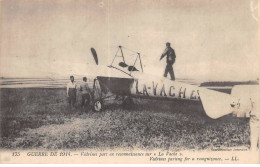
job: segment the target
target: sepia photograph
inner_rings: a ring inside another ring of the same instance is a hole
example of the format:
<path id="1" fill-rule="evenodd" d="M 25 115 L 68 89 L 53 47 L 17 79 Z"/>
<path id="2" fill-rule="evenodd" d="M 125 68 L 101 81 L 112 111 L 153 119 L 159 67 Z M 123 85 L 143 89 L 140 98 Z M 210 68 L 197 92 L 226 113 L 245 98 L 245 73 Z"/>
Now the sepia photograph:
<path id="1" fill-rule="evenodd" d="M 0 163 L 78 163 L 101 164 L 115 163 L 130 164 L 151 164 L 156 163 L 169 164 L 178 163 L 255 164 L 260 163 L 260 107 L 260 95 L 259 74 L 260 70 L 259 43 L 259 0 L 253 0 L 102 0 L 0 0 L 0 149 Z"/>

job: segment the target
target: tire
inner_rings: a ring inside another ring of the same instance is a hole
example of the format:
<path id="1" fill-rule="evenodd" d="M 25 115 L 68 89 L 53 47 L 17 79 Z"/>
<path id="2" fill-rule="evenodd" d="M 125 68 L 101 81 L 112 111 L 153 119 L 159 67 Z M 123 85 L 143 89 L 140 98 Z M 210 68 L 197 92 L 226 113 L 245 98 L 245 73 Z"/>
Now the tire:
<path id="1" fill-rule="evenodd" d="M 98 80 L 99 79 L 95 79 L 94 81 L 93 88 L 93 96 L 92 96 L 94 100 L 101 99 L 102 97 L 102 92 L 100 84 Z"/>
<path id="2" fill-rule="evenodd" d="M 93 103 L 93 111 L 98 112 L 102 111 L 103 109 L 103 102 L 100 100 L 95 100 Z"/>
<path id="3" fill-rule="evenodd" d="M 92 106 L 93 111 L 97 112 L 101 112 L 99 111 L 103 110 L 104 104 L 103 106 L 103 101 L 101 100 L 102 96 L 102 92 L 101 87 L 99 83 L 98 79 L 96 79 L 94 80 L 93 89 L 92 103 L 93 101 Z"/>

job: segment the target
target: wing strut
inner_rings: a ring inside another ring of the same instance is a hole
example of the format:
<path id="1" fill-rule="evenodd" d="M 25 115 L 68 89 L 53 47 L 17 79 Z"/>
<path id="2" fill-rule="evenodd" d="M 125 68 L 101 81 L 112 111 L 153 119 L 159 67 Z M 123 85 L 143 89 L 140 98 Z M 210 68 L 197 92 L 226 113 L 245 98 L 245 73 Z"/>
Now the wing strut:
<path id="1" fill-rule="evenodd" d="M 122 57 L 125 64 L 124 54 L 123 56 L 122 46 L 119 46 L 119 47 L 121 51 Z"/>
<path id="2" fill-rule="evenodd" d="M 140 61 L 140 65 L 143 73 L 142 61 L 141 60 L 140 53 L 138 53 L 139 59 Z"/>

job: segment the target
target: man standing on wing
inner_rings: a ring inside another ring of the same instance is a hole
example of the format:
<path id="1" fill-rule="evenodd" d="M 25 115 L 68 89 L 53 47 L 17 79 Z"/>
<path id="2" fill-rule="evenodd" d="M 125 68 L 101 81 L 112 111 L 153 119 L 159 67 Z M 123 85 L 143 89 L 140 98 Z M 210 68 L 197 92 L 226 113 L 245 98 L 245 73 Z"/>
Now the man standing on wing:
<path id="1" fill-rule="evenodd" d="M 164 77 L 167 77 L 167 74 L 170 73 L 171 79 L 171 80 L 175 80 L 175 77 L 173 69 L 173 65 L 175 62 L 176 57 L 174 49 L 172 49 L 169 42 L 166 43 L 166 48 L 162 55 L 161 54 L 160 60 L 164 58 L 166 56 L 167 56 L 166 58 L 166 62 L 167 64 L 165 70 Z"/>

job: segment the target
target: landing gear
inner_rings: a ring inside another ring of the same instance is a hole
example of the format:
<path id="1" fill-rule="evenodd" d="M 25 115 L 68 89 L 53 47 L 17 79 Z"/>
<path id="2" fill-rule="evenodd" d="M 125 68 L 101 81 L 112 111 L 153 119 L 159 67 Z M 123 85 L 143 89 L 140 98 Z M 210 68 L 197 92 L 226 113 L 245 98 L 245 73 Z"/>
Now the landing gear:
<path id="1" fill-rule="evenodd" d="M 93 111 L 98 112 L 102 111 L 105 107 L 105 105 L 110 104 L 112 103 L 110 102 L 117 103 L 123 101 L 123 106 L 127 108 L 130 108 L 134 106 L 133 98 L 125 96 L 124 95 L 114 94 L 111 92 L 109 90 L 106 86 L 107 85 L 103 84 L 101 86 L 101 83 L 97 77 L 96 79 L 94 79 L 93 89 L 92 96 L 92 102 L 91 104 Z"/>

